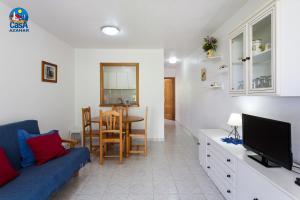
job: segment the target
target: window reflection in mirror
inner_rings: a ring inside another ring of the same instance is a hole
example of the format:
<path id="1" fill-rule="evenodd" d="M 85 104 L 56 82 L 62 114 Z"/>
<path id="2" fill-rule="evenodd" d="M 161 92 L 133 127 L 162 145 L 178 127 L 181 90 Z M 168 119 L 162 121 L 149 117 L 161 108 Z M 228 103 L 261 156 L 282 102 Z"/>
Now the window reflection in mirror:
<path id="1" fill-rule="evenodd" d="M 139 63 L 100 63 L 100 78 L 101 84 L 100 82 L 101 87 L 100 96 L 100 106 L 125 105 L 131 106 L 135 105 L 139 105 Z"/>

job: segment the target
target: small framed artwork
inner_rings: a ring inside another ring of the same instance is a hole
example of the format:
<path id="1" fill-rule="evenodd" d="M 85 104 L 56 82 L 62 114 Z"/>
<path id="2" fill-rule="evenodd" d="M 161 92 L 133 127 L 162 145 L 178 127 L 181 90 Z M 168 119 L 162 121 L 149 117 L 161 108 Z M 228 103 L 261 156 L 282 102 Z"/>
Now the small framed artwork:
<path id="1" fill-rule="evenodd" d="M 44 61 L 42 61 L 42 81 L 45 82 L 57 83 L 57 66 L 58 65 L 54 64 Z"/>
<path id="2" fill-rule="evenodd" d="M 206 68 L 202 68 L 201 71 L 201 81 L 206 81 Z"/>

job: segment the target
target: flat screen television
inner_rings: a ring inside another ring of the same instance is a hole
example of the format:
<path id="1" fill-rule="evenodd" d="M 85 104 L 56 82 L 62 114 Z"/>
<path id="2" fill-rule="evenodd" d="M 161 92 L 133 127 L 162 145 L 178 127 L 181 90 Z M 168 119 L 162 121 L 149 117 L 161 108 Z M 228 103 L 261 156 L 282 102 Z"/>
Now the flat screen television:
<path id="1" fill-rule="evenodd" d="M 254 152 L 259 155 L 249 155 L 249 157 L 259 162 L 267 167 L 272 167 L 281 166 L 287 169 L 291 170 L 293 163 L 293 159 L 291 147 L 291 125 L 290 123 L 273 120 L 245 114 L 242 114 L 242 118 L 243 128 L 242 126 L 243 134 L 243 145 L 245 148 Z"/>

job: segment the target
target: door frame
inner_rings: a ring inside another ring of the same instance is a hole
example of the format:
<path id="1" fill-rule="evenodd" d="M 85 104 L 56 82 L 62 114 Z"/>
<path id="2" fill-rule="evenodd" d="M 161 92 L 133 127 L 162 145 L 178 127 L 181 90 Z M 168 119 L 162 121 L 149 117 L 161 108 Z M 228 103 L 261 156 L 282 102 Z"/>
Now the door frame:
<path id="1" fill-rule="evenodd" d="M 166 79 L 171 79 L 173 83 L 174 87 L 173 88 L 173 99 L 174 99 L 173 103 L 174 101 L 173 106 L 173 113 L 174 113 L 172 117 L 173 118 L 171 119 L 175 121 L 176 117 L 176 92 L 175 94 L 176 90 L 176 84 L 175 77 L 164 77 L 164 81 Z"/>

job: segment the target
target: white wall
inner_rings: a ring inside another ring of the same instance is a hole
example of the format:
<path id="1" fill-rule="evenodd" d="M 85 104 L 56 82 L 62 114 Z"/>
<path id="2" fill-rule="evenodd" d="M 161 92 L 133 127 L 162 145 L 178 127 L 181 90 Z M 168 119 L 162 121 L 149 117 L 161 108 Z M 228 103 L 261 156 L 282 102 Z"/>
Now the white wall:
<path id="1" fill-rule="evenodd" d="M 140 65 L 139 73 L 140 95 L 140 108 L 130 108 L 130 112 L 139 115 L 143 115 L 141 108 L 148 104 L 149 107 L 149 132 L 148 137 L 150 138 L 162 140 L 164 137 L 164 110 L 163 106 L 164 94 L 163 90 L 164 86 L 163 77 L 164 79 L 164 54 L 163 50 L 144 50 L 140 49 L 134 50 L 129 50 L 121 49 L 117 50 L 101 49 L 75 49 L 75 100 L 76 126 L 81 127 L 81 108 L 90 105 L 94 116 L 99 115 L 100 93 L 100 62 L 138 62 Z"/>
<path id="2" fill-rule="evenodd" d="M 0 124 L 9 123 L 20 120 L 33 119 L 38 119 L 41 131 L 47 131 L 51 129 L 58 129 L 63 134 L 67 134 L 69 128 L 73 126 L 74 122 L 74 52 L 72 48 L 29 20 L 30 33 L 9 33 L 9 14 L 12 9 L 1 3 L 0 4 L 0 74 Z M 49 61 L 58 65 L 58 83 L 54 84 L 41 82 L 41 60 Z"/>
<path id="3" fill-rule="evenodd" d="M 218 62 L 204 62 L 201 58 L 201 53 L 203 58 L 202 48 L 197 50 L 184 61 L 183 66 L 177 67 L 176 75 L 177 79 L 177 106 L 176 111 L 177 120 L 189 129 L 196 135 L 199 128 L 229 128 L 226 123 L 230 113 L 235 112 L 246 113 L 291 122 L 292 126 L 292 139 L 293 151 L 295 160 L 300 161 L 300 97 L 291 98 L 283 97 L 230 97 L 228 94 L 228 73 L 221 74 L 217 72 L 217 66 L 224 64 L 228 64 L 229 60 L 229 49 L 227 37 L 229 32 L 239 25 L 242 21 L 252 14 L 258 8 L 263 5 L 266 0 L 251 0 L 229 20 L 214 33 L 212 35 L 219 39 L 219 53 L 223 56 L 223 60 Z M 225 89 L 209 89 L 207 86 L 210 81 L 220 81 L 224 83 Z M 207 81 L 203 82 L 200 79 L 200 69 L 205 66 L 207 69 Z"/>
<path id="4" fill-rule="evenodd" d="M 164 77 L 176 77 L 176 67 L 164 67 Z"/>

